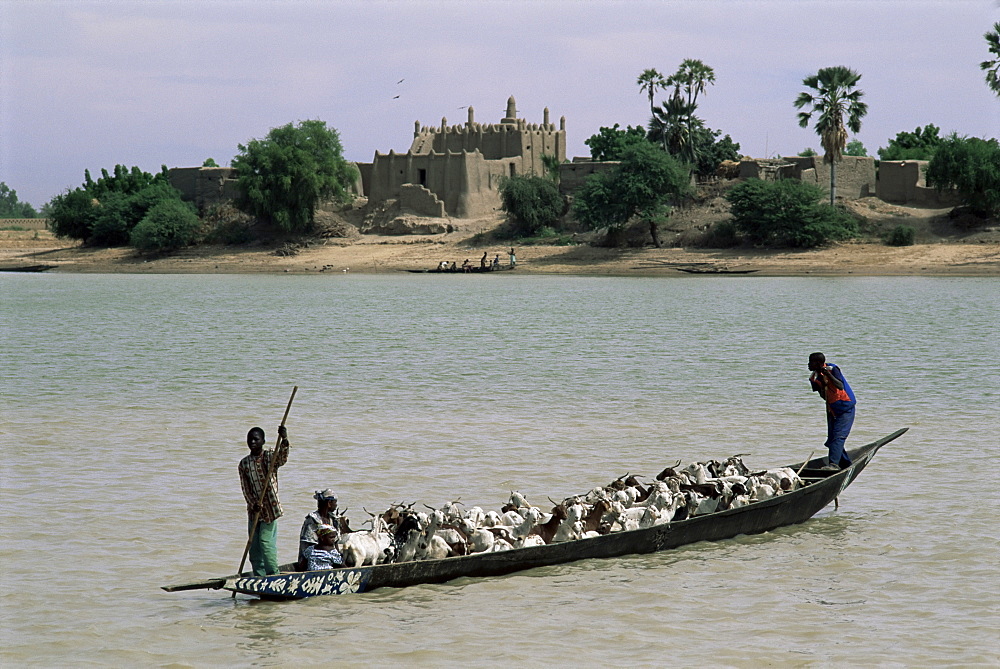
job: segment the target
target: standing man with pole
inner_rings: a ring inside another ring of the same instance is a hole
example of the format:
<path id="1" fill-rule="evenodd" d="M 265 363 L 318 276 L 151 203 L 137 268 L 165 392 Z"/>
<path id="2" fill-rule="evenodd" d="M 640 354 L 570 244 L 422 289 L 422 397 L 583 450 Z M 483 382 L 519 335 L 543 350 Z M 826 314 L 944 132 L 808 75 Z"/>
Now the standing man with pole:
<path id="1" fill-rule="evenodd" d="M 283 513 L 278 494 L 277 469 L 287 462 L 289 447 L 284 419 L 278 429 L 278 442 L 274 450 L 264 449 L 265 435 L 261 428 L 255 426 L 247 433 L 247 444 L 251 452 L 239 462 L 239 472 L 242 489 L 247 505 L 249 539 L 240 568 L 241 572 L 248 552 L 254 575 L 259 576 L 279 574 L 276 540 L 277 530 L 277 520 Z"/>
<path id="2" fill-rule="evenodd" d="M 832 363 L 827 363 L 824 353 L 816 352 L 809 356 L 808 368 L 811 372 L 810 381 L 813 390 L 819 394 L 826 402 L 827 432 L 828 437 L 825 444 L 829 450 L 829 464 L 822 469 L 840 470 L 851 465 L 851 461 L 845 450 L 845 442 L 851 430 L 855 416 L 856 399 L 854 393 L 839 367 Z"/>

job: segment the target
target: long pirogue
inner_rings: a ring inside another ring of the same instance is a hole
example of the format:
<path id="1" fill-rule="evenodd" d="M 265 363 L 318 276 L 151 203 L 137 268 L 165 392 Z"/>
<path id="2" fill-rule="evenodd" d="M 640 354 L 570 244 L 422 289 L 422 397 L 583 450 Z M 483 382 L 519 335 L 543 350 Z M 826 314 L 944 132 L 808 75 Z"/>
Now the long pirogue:
<path id="1" fill-rule="evenodd" d="M 784 494 L 743 506 L 648 527 L 605 534 L 595 537 L 496 552 L 479 553 L 433 560 L 412 561 L 304 572 L 290 571 L 293 565 L 285 565 L 281 574 L 259 577 L 247 573 L 210 579 L 199 582 L 162 587 L 169 592 L 199 589 L 221 589 L 272 600 L 300 599 L 315 596 L 366 592 L 383 587 L 403 587 L 420 584 L 445 582 L 456 578 L 497 576 L 531 568 L 593 558 L 607 558 L 661 551 L 700 541 L 717 541 L 743 534 L 755 534 L 806 521 L 834 500 L 853 482 L 882 446 L 904 434 L 908 428 L 903 428 L 874 442 L 849 451 L 853 464 L 839 471 L 823 470 L 824 458 L 817 458 L 787 466 L 800 474 L 803 486 Z"/>

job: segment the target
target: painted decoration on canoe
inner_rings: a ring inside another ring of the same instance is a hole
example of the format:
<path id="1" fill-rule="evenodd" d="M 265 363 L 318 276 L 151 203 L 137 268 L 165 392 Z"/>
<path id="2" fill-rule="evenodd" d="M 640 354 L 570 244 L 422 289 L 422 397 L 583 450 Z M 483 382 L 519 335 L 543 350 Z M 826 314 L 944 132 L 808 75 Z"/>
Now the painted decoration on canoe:
<path id="1" fill-rule="evenodd" d="M 298 598 L 322 595 L 334 595 L 364 592 L 370 576 L 370 571 L 357 569 L 340 569 L 331 571 L 282 574 L 264 577 L 243 577 L 231 580 L 225 587 L 241 592 L 275 596 Z"/>

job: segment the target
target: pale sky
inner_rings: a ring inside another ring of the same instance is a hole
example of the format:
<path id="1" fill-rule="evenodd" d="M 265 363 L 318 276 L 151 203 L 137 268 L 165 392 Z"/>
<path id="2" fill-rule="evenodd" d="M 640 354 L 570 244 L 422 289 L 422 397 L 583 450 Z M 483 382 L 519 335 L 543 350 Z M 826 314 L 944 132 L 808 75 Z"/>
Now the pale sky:
<path id="1" fill-rule="evenodd" d="M 686 57 L 699 59 L 715 69 L 717 81 L 700 100 L 698 116 L 740 144 L 742 153 L 756 157 L 792 156 L 807 147 L 820 148 L 814 129 L 799 129 L 793 104 L 805 78 L 823 67 L 843 65 L 858 70 L 869 111 L 858 137 L 872 155 L 898 133 L 931 123 L 968 136 L 1000 137 L 1000 100 L 987 89 L 979 63 L 990 58 L 983 35 L 1000 17 L 997 0 L 843 0 L 645 1 L 575 0 L 357 2 L 316 0 L 275 2 L 223 0 L 105 1 L 0 0 L 0 180 L 37 208 L 61 192 L 82 184 L 85 168 L 96 174 L 119 163 L 154 172 L 161 166 L 199 166 L 207 157 L 227 166 L 242 144 L 286 123 L 318 118 L 339 131 L 348 160 L 371 162 L 375 152 L 408 150 L 415 120 L 427 125 L 464 123 L 468 104 L 475 108 L 477 122 L 498 122 L 513 94 L 521 117 L 540 124 L 546 106 L 554 123 L 565 115 L 569 157 L 590 155 L 584 141 L 602 126 L 648 124 L 648 100 L 635 81 L 646 67 L 670 75 Z"/>

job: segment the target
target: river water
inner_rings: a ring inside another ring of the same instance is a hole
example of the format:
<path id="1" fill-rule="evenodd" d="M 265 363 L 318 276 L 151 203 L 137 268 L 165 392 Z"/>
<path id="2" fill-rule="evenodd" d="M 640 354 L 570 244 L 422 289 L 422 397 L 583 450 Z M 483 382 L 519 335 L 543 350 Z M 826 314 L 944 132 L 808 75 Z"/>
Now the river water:
<path id="1" fill-rule="evenodd" d="M 1000 661 L 1000 546 L 997 451 L 1000 440 L 1000 281 L 990 278 L 594 278 L 539 276 L 5 275 L 0 275 L 0 364 L 3 369 L 0 477 L 0 663 L 9 666 L 487 666 L 996 666 Z M 293 559 L 301 517 L 314 508 L 313 490 L 334 487 L 355 525 L 394 502 L 440 504 L 449 499 L 497 509 L 515 488 L 537 503 L 585 491 L 628 472 L 652 475 L 669 463 L 745 453 L 752 468 L 783 465 L 823 451 L 824 408 L 807 383 L 806 356 L 817 349 L 842 366 L 859 398 L 859 416 L 848 444 L 858 446 L 906 426 L 910 432 L 886 446 L 833 508 L 799 526 L 651 555 L 581 562 L 495 578 L 284 603 L 234 599 L 223 591 L 163 592 L 159 586 L 233 573 L 245 544 L 245 513 L 236 471 L 249 426 L 262 425 L 271 443 L 293 385 L 300 386 L 288 419 L 292 453 L 279 478 L 286 515 L 278 524 L 282 558 Z"/>

